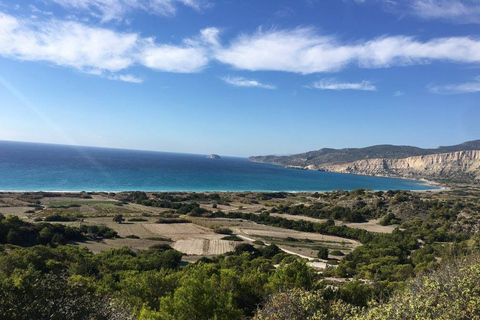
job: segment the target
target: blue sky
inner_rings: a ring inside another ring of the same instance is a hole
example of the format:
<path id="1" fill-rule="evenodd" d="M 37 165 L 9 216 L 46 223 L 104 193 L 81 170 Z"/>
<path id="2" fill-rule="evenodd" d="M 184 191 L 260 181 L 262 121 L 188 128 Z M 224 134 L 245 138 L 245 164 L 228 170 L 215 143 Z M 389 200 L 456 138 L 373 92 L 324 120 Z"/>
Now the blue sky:
<path id="1" fill-rule="evenodd" d="M 480 138 L 480 0 L 291 0 L 223 0 L 55 0 L 11 1 L 1 0 L 0 8 L 0 140 L 12 140 L 195 153 L 243 156 L 266 154 L 289 154 L 329 147 L 360 147 L 377 144 L 405 144 L 423 147 L 436 147 Z"/>

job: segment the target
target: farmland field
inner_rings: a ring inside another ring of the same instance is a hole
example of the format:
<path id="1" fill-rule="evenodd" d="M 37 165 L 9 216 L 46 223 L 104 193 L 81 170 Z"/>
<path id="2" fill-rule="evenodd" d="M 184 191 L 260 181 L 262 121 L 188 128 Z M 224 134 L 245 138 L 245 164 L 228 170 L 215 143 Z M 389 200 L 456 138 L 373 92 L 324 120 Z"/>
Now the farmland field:
<path id="1" fill-rule="evenodd" d="M 157 244 L 168 244 L 184 254 L 184 261 L 195 261 L 204 256 L 214 256 L 232 251 L 240 243 L 248 243 L 260 246 L 275 244 L 285 252 L 315 260 L 319 248 L 324 247 L 338 254 L 331 257 L 339 260 L 362 244 L 358 241 L 341 236 L 328 235 L 315 232 L 298 231 L 288 228 L 258 223 L 250 220 L 210 215 L 214 212 L 266 215 L 282 220 L 290 220 L 297 223 L 302 220 L 307 223 L 322 224 L 328 220 L 296 214 L 280 213 L 274 210 L 278 207 L 294 208 L 299 205 L 307 208 L 316 204 L 321 208 L 330 205 L 332 209 L 340 207 L 348 209 L 360 205 L 370 207 L 375 207 L 375 195 L 361 192 L 353 194 L 340 192 L 320 194 L 302 193 L 295 194 L 281 193 L 270 194 L 249 192 L 239 193 L 127 193 L 81 193 L 77 194 L 11 193 L 0 194 L 0 213 L 7 215 L 16 215 L 25 220 L 36 222 L 51 216 L 68 217 L 68 219 L 51 222 L 75 226 L 105 226 L 116 231 L 119 237 L 115 239 L 93 239 L 78 244 L 97 252 L 115 248 L 129 247 L 135 250 L 143 250 Z M 365 222 L 361 223 L 335 220 L 333 225 L 364 230 L 374 233 L 391 233 L 398 225 L 381 226 L 379 216 L 368 216 Z M 214 231 L 219 228 L 229 229 L 240 241 L 224 240 L 225 234 L 219 234 Z M 187 219 L 192 223 L 157 223 L 163 219 Z M 120 214 L 124 218 L 122 223 L 113 222 L 113 217 Z M 386 195 L 382 194 L 377 200 L 386 201 Z M 397 211 L 404 215 L 404 211 L 399 204 Z M 133 195 L 139 195 L 142 200 L 134 199 Z M 430 197 L 441 195 L 437 193 L 433 195 L 421 194 Z M 359 194 L 364 197 L 359 201 Z"/>

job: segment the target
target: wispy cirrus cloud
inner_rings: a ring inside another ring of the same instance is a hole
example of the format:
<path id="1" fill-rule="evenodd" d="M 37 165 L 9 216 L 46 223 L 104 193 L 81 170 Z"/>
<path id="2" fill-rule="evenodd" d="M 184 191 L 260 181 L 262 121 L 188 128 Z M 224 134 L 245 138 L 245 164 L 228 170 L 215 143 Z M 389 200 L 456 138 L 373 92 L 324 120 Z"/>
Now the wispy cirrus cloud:
<path id="1" fill-rule="evenodd" d="M 263 83 L 253 79 L 249 79 L 242 77 L 223 77 L 222 80 L 227 83 L 234 86 L 239 87 L 253 87 L 267 89 L 276 89 L 275 85 Z"/>
<path id="2" fill-rule="evenodd" d="M 476 93 L 480 92 L 480 76 L 476 77 L 474 81 L 465 83 L 458 84 L 440 85 L 431 85 L 427 87 L 432 93 L 445 95 L 458 94 Z"/>
<path id="3" fill-rule="evenodd" d="M 249 35 L 245 34 L 233 40 L 229 46 L 221 48 L 216 51 L 215 58 L 220 62 L 231 65 L 237 69 L 253 71 L 281 71 L 308 74 L 323 72 L 335 72 L 352 65 L 362 68 L 383 68 L 399 66 L 424 64 L 436 61 L 463 63 L 480 63 L 480 40 L 472 37 L 459 37 L 437 38 L 426 41 L 420 41 L 413 37 L 403 36 L 388 36 L 376 38 L 368 41 L 358 41 L 350 43 L 341 42 L 334 36 L 318 35 L 313 28 L 298 28 L 291 30 L 259 30 L 255 33 Z"/>
<path id="4" fill-rule="evenodd" d="M 333 90 L 337 91 L 350 90 L 371 91 L 375 91 L 377 90 L 376 86 L 369 81 L 364 80 L 360 82 L 340 82 L 335 79 L 323 79 L 313 83 L 312 88 L 323 90 Z"/>
<path id="5" fill-rule="evenodd" d="M 126 82 L 131 83 L 135 83 L 139 84 L 143 83 L 143 79 L 139 77 L 135 76 L 131 74 L 122 74 L 106 72 L 105 70 L 99 69 L 83 69 L 79 71 L 92 75 L 97 76 L 111 80 Z"/>
<path id="6" fill-rule="evenodd" d="M 120 75 L 115 74 L 113 75 L 108 76 L 108 79 L 112 80 L 116 80 L 131 83 L 135 83 L 139 84 L 143 83 L 143 79 L 140 78 L 136 76 L 129 74 L 118 74 Z"/>
<path id="7" fill-rule="evenodd" d="M 425 19 L 441 19 L 448 20 L 459 23 L 480 23 L 480 1 L 476 0 L 413 0 L 410 6 L 413 14 Z"/>
<path id="8" fill-rule="evenodd" d="M 178 45 L 157 43 L 153 38 L 144 38 L 136 33 L 126 33 L 118 32 L 105 28 L 90 26 L 74 21 L 65 21 L 54 19 L 39 21 L 32 19 L 20 19 L 0 12 L 0 56 L 27 61 L 43 61 L 56 65 L 74 68 L 86 72 L 118 80 L 140 83 L 139 79 L 132 76 L 112 75 L 107 73 L 116 73 L 135 65 L 140 65 L 160 71 L 167 72 L 186 73 L 199 72 L 209 63 L 209 55 L 208 48 L 213 37 L 214 30 L 209 29 L 208 40 L 203 33 L 192 39 L 186 39 Z"/>
<path id="9" fill-rule="evenodd" d="M 207 3 L 203 0 L 45 0 L 48 2 L 57 4 L 67 9 L 74 10 L 76 13 L 81 12 L 91 15 L 100 19 L 101 21 L 106 22 L 113 20 L 119 21 L 124 19 L 127 14 L 135 10 L 142 10 L 152 14 L 163 16 L 168 16 L 175 15 L 177 12 L 179 4 L 185 6 L 198 10 L 207 5 Z"/>
<path id="10" fill-rule="evenodd" d="M 392 13 L 396 13 L 400 15 L 405 15 L 416 16 L 420 18 L 429 20 L 434 19 L 448 21 L 455 23 L 464 24 L 472 23 L 475 24 L 480 23 L 480 0 L 349 0 L 361 4 L 377 4 L 382 5 L 385 10 Z"/>

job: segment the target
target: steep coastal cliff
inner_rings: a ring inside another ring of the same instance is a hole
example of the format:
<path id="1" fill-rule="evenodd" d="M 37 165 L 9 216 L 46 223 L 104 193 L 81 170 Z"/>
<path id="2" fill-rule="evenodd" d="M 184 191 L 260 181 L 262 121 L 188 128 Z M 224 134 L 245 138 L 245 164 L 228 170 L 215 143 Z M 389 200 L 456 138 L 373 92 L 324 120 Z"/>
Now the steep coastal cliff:
<path id="1" fill-rule="evenodd" d="M 370 159 L 366 159 L 344 164 L 325 165 L 317 167 L 308 167 L 313 169 L 345 173 L 380 176 L 388 176 L 410 178 L 428 178 L 436 180 L 469 181 L 480 181 L 480 150 L 472 150 L 447 153 L 409 157 L 401 159 L 390 159 L 384 158 Z"/>
<path id="2" fill-rule="evenodd" d="M 343 173 L 378 176 L 385 176 L 420 179 L 422 178 L 440 181 L 465 182 L 480 182 L 480 141 L 477 140 L 450 147 L 441 147 L 437 149 L 424 149 L 401 146 L 377 146 L 360 149 L 324 149 L 303 154 L 290 156 L 283 156 L 251 157 L 252 161 L 273 163 L 295 168 L 311 170 L 319 170 Z M 411 156 L 405 156 L 410 152 L 414 154 Z M 382 148 L 384 152 L 382 157 Z"/>

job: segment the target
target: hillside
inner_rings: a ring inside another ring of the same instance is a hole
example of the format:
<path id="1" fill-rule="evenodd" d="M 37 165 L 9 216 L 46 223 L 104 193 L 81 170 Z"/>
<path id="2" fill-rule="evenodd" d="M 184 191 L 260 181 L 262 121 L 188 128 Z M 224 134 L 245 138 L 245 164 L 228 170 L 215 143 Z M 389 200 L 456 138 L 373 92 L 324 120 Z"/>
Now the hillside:
<path id="1" fill-rule="evenodd" d="M 467 182 L 480 180 L 480 140 L 475 140 L 452 146 L 442 146 L 435 149 L 425 149 L 409 146 L 380 145 L 363 148 L 329 149 L 327 148 L 289 156 L 265 156 L 251 157 L 250 161 L 269 163 L 304 169 L 317 170 L 366 175 L 412 178 L 425 178 L 444 181 L 444 180 Z"/>

